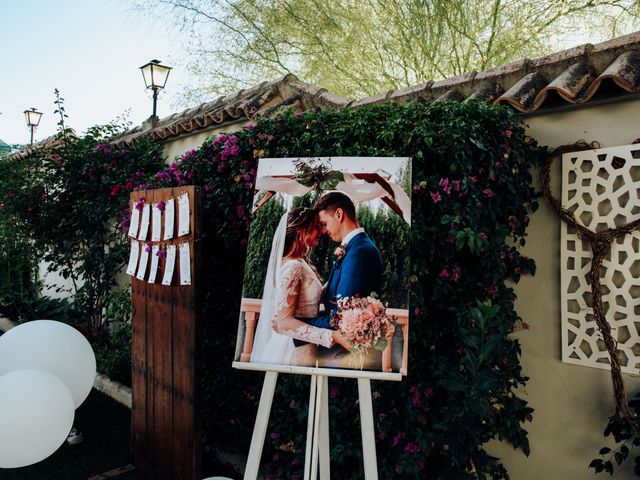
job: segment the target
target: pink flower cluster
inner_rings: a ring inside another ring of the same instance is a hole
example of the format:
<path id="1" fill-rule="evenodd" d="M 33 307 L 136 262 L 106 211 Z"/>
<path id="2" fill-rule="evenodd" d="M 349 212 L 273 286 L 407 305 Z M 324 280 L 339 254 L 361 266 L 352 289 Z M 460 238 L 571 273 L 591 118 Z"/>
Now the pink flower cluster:
<path id="1" fill-rule="evenodd" d="M 184 185 L 188 183 L 188 181 L 192 179 L 194 175 L 192 171 L 185 172 L 181 170 L 182 160 L 195 155 L 195 150 L 191 150 L 183 155 L 183 157 L 177 162 L 172 162 L 166 170 L 156 173 L 155 177 L 157 181 L 175 185 Z"/>
<path id="2" fill-rule="evenodd" d="M 429 193 L 434 203 L 438 203 L 442 201 L 442 197 L 441 192 L 446 195 L 450 195 L 453 190 L 463 196 L 464 192 L 460 193 L 462 191 L 461 180 L 451 180 L 448 178 L 441 178 L 438 183 L 439 191 L 433 191 Z"/>
<path id="3" fill-rule="evenodd" d="M 509 123 L 504 131 L 504 136 L 508 138 L 509 138 L 512 136 L 513 130 L 513 126 L 510 122 L 510 125 Z"/>
<path id="4" fill-rule="evenodd" d="M 142 211 L 144 207 L 145 202 L 145 198 L 144 197 L 140 197 L 137 202 L 136 201 L 135 207 L 137 210 Z"/>
<path id="5" fill-rule="evenodd" d="M 461 270 L 460 266 L 458 264 L 454 264 L 450 272 L 448 268 L 444 268 L 440 271 L 439 276 L 440 279 L 443 280 L 451 279 L 453 282 L 457 282 L 460 278 Z"/>
<path id="6" fill-rule="evenodd" d="M 229 157 L 233 157 L 239 153 L 239 147 L 237 144 L 238 139 L 236 135 L 226 135 L 224 134 L 217 137 L 212 141 L 213 149 L 215 152 L 219 152 L 219 156 L 214 155 L 212 159 L 212 163 L 218 162 L 218 171 L 221 172 L 225 170 Z"/>
<path id="7" fill-rule="evenodd" d="M 377 299 L 371 296 L 362 298 L 354 296 L 355 297 L 345 297 L 338 300 L 338 310 L 332 322 L 333 327 L 339 329 L 342 333 L 353 346 L 353 352 L 365 353 L 369 348 L 384 349 L 389 336 L 393 334 L 393 319 L 386 315 L 384 305 Z"/>

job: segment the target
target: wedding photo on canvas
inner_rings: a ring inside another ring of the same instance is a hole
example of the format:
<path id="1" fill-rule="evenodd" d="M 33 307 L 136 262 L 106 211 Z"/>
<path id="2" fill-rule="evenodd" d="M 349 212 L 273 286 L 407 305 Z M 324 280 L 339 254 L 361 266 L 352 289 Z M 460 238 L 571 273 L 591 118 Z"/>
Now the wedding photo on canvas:
<path id="1" fill-rule="evenodd" d="M 409 252 L 411 163 L 409 158 L 369 157 L 332 157 L 328 158 L 264 158 L 259 161 L 248 247 L 235 362 L 251 364 L 252 368 L 268 370 L 270 366 L 310 367 L 407 374 Z"/>

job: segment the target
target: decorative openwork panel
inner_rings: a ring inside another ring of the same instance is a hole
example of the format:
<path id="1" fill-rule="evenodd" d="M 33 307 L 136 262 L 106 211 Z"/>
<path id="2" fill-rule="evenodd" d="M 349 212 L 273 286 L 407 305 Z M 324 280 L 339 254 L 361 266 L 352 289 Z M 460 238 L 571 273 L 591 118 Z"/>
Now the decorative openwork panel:
<path id="1" fill-rule="evenodd" d="M 640 144 L 563 154 L 562 160 L 562 206 L 574 213 L 577 221 L 594 232 L 617 227 L 639 218 L 640 212 Z M 609 369 L 609 357 L 593 315 L 589 274 L 592 255 L 590 243 L 580 239 L 572 228 L 562 221 L 561 227 L 562 355 L 564 362 L 605 369 Z M 601 276 L 603 311 L 612 329 L 612 337 L 617 340 L 622 371 L 628 373 L 640 373 L 640 232 L 635 231 L 614 241 L 609 254 L 603 262 Z"/>

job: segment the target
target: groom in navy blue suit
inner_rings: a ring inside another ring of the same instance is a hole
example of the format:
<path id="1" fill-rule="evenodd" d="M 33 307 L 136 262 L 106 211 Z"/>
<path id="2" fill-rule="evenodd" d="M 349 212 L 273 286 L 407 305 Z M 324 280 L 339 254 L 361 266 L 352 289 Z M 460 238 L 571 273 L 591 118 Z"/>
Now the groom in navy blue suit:
<path id="1" fill-rule="evenodd" d="M 355 206 L 348 196 L 339 192 L 331 192 L 321 197 L 315 205 L 324 234 L 328 235 L 333 241 L 342 243 L 337 250 L 338 254 L 331 271 L 324 296 L 325 313 L 313 319 L 304 321 L 318 327 L 330 329 L 331 314 L 337 312 L 337 299 L 356 296 L 365 297 L 374 292 L 380 293 L 383 279 L 383 265 L 381 255 L 377 247 L 359 225 L 356 215 Z M 300 346 L 306 342 L 294 340 L 295 345 Z"/>

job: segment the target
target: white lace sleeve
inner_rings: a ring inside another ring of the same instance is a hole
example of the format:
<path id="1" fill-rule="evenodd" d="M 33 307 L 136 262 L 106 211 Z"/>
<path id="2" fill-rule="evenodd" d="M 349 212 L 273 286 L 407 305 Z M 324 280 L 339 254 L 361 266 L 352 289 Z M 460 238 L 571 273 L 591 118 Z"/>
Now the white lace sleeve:
<path id="1" fill-rule="evenodd" d="M 288 301 L 288 297 L 297 296 L 301 287 L 303 276 L 303 265 L 299 262 L 291 260 L 284 265 L 281 270 L 280 279 L 277 295 L 277 310 L 280 311 L 292 306 Z"/>
<path id="2" fill-rule="evenodd" d="M 295 339 L 304 341 L 318 345 L 329 347 L 333 344 L 333 330 L 311 326 L 305 323 L 295 317 L 300 297 L 301 289 L 304 288 L 304 266 L 301 262 L 295 261 L 290 261 L 282 267 L 277 298 L 278 313 L 276 319 L 277 331 L 282 334 Z"/>
<path id="3" fill-rule="evenodd" d="M 284 329 L 279 332 L 297 340 L 301 340 L 328 348 L 332 346 L 333 342 L 332 330 L 323 328 L 315 327 L 304 323 L 296 319 L 288 319 L 284 321 L 295 320 L 300 324 L 296 328 L 290 329 Z"/>

